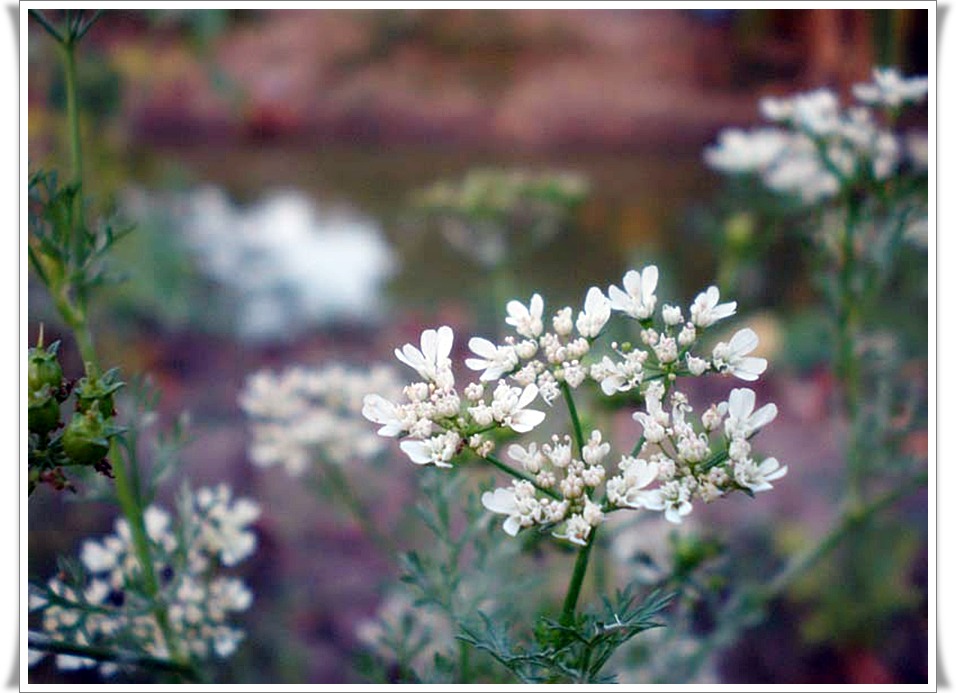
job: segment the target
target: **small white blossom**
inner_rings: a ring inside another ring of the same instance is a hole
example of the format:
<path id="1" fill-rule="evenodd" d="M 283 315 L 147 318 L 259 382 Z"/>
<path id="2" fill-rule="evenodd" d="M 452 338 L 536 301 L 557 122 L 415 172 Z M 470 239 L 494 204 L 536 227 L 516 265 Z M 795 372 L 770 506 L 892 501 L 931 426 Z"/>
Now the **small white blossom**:
<path id="1" fill-rule="evenodd" d="M 633 318 L 641 320 L 648 318 L 653 314 L 657 299 L 654 293 L 658 282 L 658 270 L 655 265 L 646 266 L 642 271 L 630 270 L 624 275 L 623 282 L 624 287 L 623 291 L 614 285 L 609 286 L 608 294 L 611 309 L 623 312 Z"/>
<path id="2" fill-rule="evenodd" d="M 664 305 L 662 309 L 662 316 L 666 325 L 673 327 L 681 323 L 683 319 L 682 313 L 680 307 L 671 305 Z"/>
<path id="3" fill-rule="evenodd" d="M 928 81 L 925 77 L 903 78 L 894 68 L 874 68 L 872 75 L 874 80 L 870 83 L 862 83 L 853 85 L 853 94 L 861 103 L 876 104 L 892 107 L 897 107 L 907 102 L 917 102 L 924 99 L 928 90 Z"/>
<path id="4" fill-rule="evenodd" d="M 529 307 L 515 300 L 509 302 L 506 307 L 508 314 L 506 323 L 513 326 L 518 334 L 529 339 L 535 339 L 540 336 L 543 330 L 543 323 L 542 319 L 544 304 L 541 296 L 536 293 L 532 296 Z"/>
<path id="5" fill-rule="evenodd" d="M 740 436 L 746 438 L 751 436 L 761 428 L 774 420 L 777 414 L 777 409 L 774 403 L 767 404 L 754 412 L 755 392 L 747 387 L 731 390 L 727 403 L 727 418 L 725 422 L 725 431 L 728 438 Z"/>
<path id="6" fill-rule="evenodd" d="M 552 321 L 553 327 L 558 336 L 566 337 L 571 333 L 574 325 L 572 318 L 573 312 L 570 307 L 565 307 L 558 311 L 554 316 Z"/>
<path id="7" fill-rule="evenodd" d="M 507 373 L 511 372 L 518 364 L 518 356 L 513 346 L 498 346 L 486 339 L 478 337 L 474 337 L 469 340 L 469 349 L 481 358 L 467 358 L 465 364 L 468 368 L 478 371 L 484 371 L 480 377 L 481 381 L 497 380 Z"/>
<path id="8" fill-rule="evenodd" d="M 734 467 L 734 477 L 737 483 L 755 492 L 760 492 L 773 489 L 771 482 L 781 478 L 786 475 L 788 470 L 786 466 L 781 467 L 776 458 L 771 457 L 764 460 L 758 466 L 753 460 L 747 459 L 736 463 Z"/>
<path id="9" fill-rule="evenodd" d="M 509 387 L 505 382 L 501 381 L 494 392 L 491 407 L 495 421 L 507 426 L 519 433 L 524 433 L 528 432 L 541 423 L 545 418 L 545 412 L 525 408 L 537 397 L 538 391 L 537 385 L 528 385 L 522 389 Z"/>
<path id="10" fill-rule="evenodd" d="M 735 333 L 729 343 L 721 342 L 716 345 L 713 351 L 713 361 L 715 368 L 722 372 L 727 372 L 743 380 L 754 381 L 767 369 L 767 360 L 763 358 L 746 356 L 758 346 L 759 341 L 755 332 L 749 328 L 745 328 Z"/>
<path id="11" fill-rule="evenodd" d="M 688 369 L 693 376 L 700 376 L 708 369 L 710 364 L 707 360 L 694 356 L 688 353 L 686 357 L 686 361 Z"/>
<path id="12" fill-rule="evenodd" d="M 588 338 L 596 338 L 610 317 L 611 309 L 610 302 L 597 287 L 590 287 L 585 299 L 584 310 L 579 313 L 576 323 L 576 327 L 581 336 Z"/>
<path id="13" fill-rule="evenodd" d="M 453 345 L 454 337 L 452 329 L 447 326 L 442 326 L 437 329 L 429 329 L 422 332 L 420 339 L 421 350 L 410 344 L 406 344 L 400 349 L 395 349 L 395 356 L 402 362 L 414 369 L 425 379 L 436 384 L 441 387 L 449 387 L 454 384 L 454 379 L 451 369 L 451 362 L 449 356 Z"/>
<path id="14" fill-rule="evenodd" d="M 711 286 L 706 291 L 699 294 L 691 307 L 691 318 L 694 325 L 703 328 L 708 327 L 717 321 L 733 315 L 736 311 L 736 301 L 719 304 L 719 289 L 715 286 Z"/>
<path id="15" fill-rule="evenodd" d="M 400 448 L 415 464 L 422 465 L 433 464 L 437 467 L 444 468 L 451 468 L 450 460 L 457 454 L 461 439 L 458 433 L 454 431 L 449 431 L 424 440 L 405 440 L 400 443 Z"/>

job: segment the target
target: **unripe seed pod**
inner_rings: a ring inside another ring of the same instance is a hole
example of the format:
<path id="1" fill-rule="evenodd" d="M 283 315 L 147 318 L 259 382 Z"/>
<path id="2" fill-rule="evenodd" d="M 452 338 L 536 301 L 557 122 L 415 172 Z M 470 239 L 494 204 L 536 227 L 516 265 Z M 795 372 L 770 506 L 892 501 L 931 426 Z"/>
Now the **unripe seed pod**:
<path id="1" fill-rule="evenodd" d="M 28 426 L 30 432 L 40 435 L 44 435 L 55 429 L 60 424 L 60 406 L 54 397 L 50 385 L 45 385 L 44 387 L 29 394 L 28 405 Z"/>
<path id="2" fill-rule="evenodd" d="M 76 413 L 64 432 L 61 440 L 65 454 L 75 463 L 92 465 L 102 460 L 107 454 L 109 450 L 109 443 L 106 433 L 106 423 L 98 409 L 91 409 L 84 413 Z"/>
<path id="3" fill-rule="evenodd" d="M 48 348 L 34 347 L 29 349 L 28 362 L 28 385 L 30 392 L 36 392 L 47 386 L 55 390 L 61 386 L 63 375 L 62 369 L 57 358 L 57 352 L 60 342 L 56 342 Z"/>
<path id="4" fill-rule="evenodd" d="M 113 393 L 122 387 L 123 383 L 114 380 L 115 369 L 101 376 L 84 377 L 79 380 L 74 390 L 76 398 L 76 411 L 83 413 L 95 408 L 106 420 L 114 416 L 114 406 Z"/>

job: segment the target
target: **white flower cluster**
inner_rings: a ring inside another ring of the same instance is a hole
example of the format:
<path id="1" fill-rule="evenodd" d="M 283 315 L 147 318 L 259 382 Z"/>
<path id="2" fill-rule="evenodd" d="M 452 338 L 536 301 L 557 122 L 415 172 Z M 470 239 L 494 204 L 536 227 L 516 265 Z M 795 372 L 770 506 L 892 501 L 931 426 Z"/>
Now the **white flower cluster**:
<path id="1" fill-rule="evenodd" d="M 290 475 L 299 476 L 313 463 L 318 453 L 332 462 L 342 464 L 354 459 L 370 459 L 384 450 L 384 442 L 370 431 L 360 415 L 365 395 L 373 391 L 396 397 L 402 390 L 393 368 L 378 364 L 365 371 L 335 363 L 320 368 L 293 367 L 281 373 L 261 371 L 250 376 L 239 398 L 240 406 L 253 421 L 250 457 L 254 464 L 264 467 L 282 465 Z"/>
<path id="2" fill-rule="evenodd" d="M 143 514 L 160 590 L 159 599 L 165 605 L 169 628 L 178 648 L 192 659 L 231 656 L 244 636 L 243 630 L 227 625 L 231 614 L 249 609 L 254 595 L 240 579 L 215 574 L 217 566 L 233 566 L 255 553 L 256 537 L 249 527 L 260 515 L 258 504 L 246 498 L 234 499 L 228 486 L 221 485 L 186 495 L 181 504 L 179 521 L 175 526 L 169 513 L 153 504 Z M 114 533 L 100 540 L 86 540 L 79 557 L 88 577 L 84 585 L 68 585 L 64 575 L 51 579 L 46 588 L 31 595 L 30 611 L 40 611 L 43 630 L 55 641 L 84 646 L 114 647 L 166 659 L 172 655 L 148 598 L 143 591 L 144 577 L 134 548 L 130 527 L 125 519 L 117 519 Z M 119 671 L 116 664 L 68 654 L 56 654 L 56 666 L 64 670 L 98 667 L 101 674 L 108 677 Z M 31 651 L 31 665 L 43 659 L 43 652 Z"/>
<path id="3" fill-rule="evenodd" d="M 852 181 L 863 179 L 885 180 L 895 174 L 904 160 L 917 170 L 925 169 L 925 157 L 919 157 L 926 146 L 914 141 L 912 132 L 904 138 L 882 123 L 879 112 L 870 106 L 893 110 L 904 104 L 922 100 L 927 94 L 927 80 L 923 78 L 904 79 L 893 69 L 875 69 L 872 83 L 854 85 L 853 93 L 861 104 L 841 110 L 837 96 L 826 88 L 785 98 L 764 97 L 760 104 L 761 113 L 768 120 L 785 127 L 764 127 L 751 130 L 727 129 L 720 134 L 718 144 L 705 150 L 704 158 L 711 167 L 729 174 L 757 174 L 768 188 L 781 193 L 796 195 L 808 204 L 832 197 Z"/>
<path id="4" fill-rule="evenodd" d="M 563 391 L 568 396 L 590 377 L 607 396 L 632 390 L 644 397 L 645 409 L 633 415 L 644 427 L 643 443 L 629 456 L 620 457 L 620 475 L 606 480 L 611 446 L 600 430 L 593 430 L 575 454 L 572 438 L 554 436 L 549 444 L 509 445 L 507 454 L 516 465 L 512 486 L 483 494 L 482 504 L 493 512 L 505 515 L 504 530 L 512 536 L 525 527 L 559 525 L 555 535 L 582 545 L 609 510 L 629 507 L 663 511 L 668 520 L 677 522 L 691 510 L 691 497 L 711 500 L 730 490 L 762 491 L 787 472 L 772 458 L 756 464 L 751 457 L 748 439 L 777 414 L 773 404 L 753 412 L 754 395 L 751 390 L 734 390 L 728 400 L 707 410 L 700 432 L 687 419 L 691 409 L 684 394 L 672 389 L 678 377 L 720 372 L 753 382 L 767 369 L 766 359 L 748 355 L 757 347 L 758 337 L 749 327 L 738 331 L 726 342 L 718 342 L 711 352 L 693 352 L 707 328 L 736 313 L 736 302 L 721 303 L 718 287 L 711 286 L 694 298 L 687 321 L 680 307 L 664 304 L 656 321 L 658 270 L 654 265 L 624 275 L 623 289 L 610 285 L 606 295 L 597 287 L 590 288 L 576 317 L 571 307 L 560 308 L 551 318 L 552 331 L 545 331 L 544 300 L 535 293 L 527 306 L 517 301 L 508 302 L 506 321 L 516 332 L 498 344 L 476 336 L 468 342 L 474 356 L 465 360 L 465 366 L 482 374 L 458 393 L 450 357 L 454 335 L 448 326 L 422 333 L 420 349 L 408 343 L 395 352 L 398 359 L 418 372 L 424 380 L 405 387 L 405 402 L 394 402 L 378 395 L 367 395 L 362 414 L 380 426 L 379 435 L 408 437 L 399 446 L 416 463 L 446 467 L 466 447 L 502 466 L 492 455 L 494 445 L 482 434 L 499 427 L 526 434 L 544 421 L 545 412 L 527 408 L 539 394 L 549 406 Z M 638 321 L 643 348 L 612 344 L 614 355 L 593 356 L 591 347 L 615 311 Z M 726 417 L 722 439 L 712 445 L 708 437 Z M 664 411 L 663 403 L 669 391 L 671 412 Z M 497 383 L 489 396 L 485 395 L 487 382 Z M 604 485 L 606 498 L 598 501 L 596 493 Z"/>

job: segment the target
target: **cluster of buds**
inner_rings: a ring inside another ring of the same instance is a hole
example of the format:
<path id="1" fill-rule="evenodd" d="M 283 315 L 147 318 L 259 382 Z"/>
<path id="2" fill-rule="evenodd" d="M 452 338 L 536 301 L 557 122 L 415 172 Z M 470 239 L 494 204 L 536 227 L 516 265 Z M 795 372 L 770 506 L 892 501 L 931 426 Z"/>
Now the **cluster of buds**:
<path id="1" fill-rule="evenodd" d="M 109 451 L 110 439 L 123 431 L 114 424 L 115 414 L 113 395 L 124 384 L 117 379 L 117 371 L 113 369 L 101 375 L 91 373 L 74 382 L 65 380 L 58 358 L 59 341 L 44 348 L 42 330 L 37 346 L 29 349 L 28 358 L 29 490 L 31 494 L 38 483 L 45 483 L 59 490 L 72 487 L 63 470 L 67 466 L 76 465 L 91 466 L 108 476 L 112 472 L 106 457 Z M 69 399 L 72 393 L 74 414 L 64 426 L 61 416 L 61 405 Z"/>
<path id="2" fill-rule="evenodd" d="M 131 530 L 125 519 L 117 519 L 114 533 L 99 540 L 85 540 L 79 555 L 86 577 L 69 580 L 66 574 L 53 578 L 45 587 L 31 594 L 30 610 L 39 614 L 43 629 L 53 640 L 85 647 L 112 647 L 164 659 L 184 655 L 191 661 L 232 655 L 243 636 L 243 631 L 228 624 L 232 614 L 248 609 L 252 602 L 252 593 L 240 579 L 218 574 L 220 567 L 232 567 L 254 554 L 257 538 L 248 527 L 261 513 L 257 504 L 245 498 L 234 499 L 229 488 L 223 485 L 186 494 L 180 501 L 178 523 L 160 506 L 149 506 L 143 515 L 160 594 L 151 596 L 145 589 L 141 564 L 134 548 Z M 63 670 L 97 667 L 107 677 L 118 672 L 118 664 L 70 654 L 57 654 L 56 665 Z M 165 631 L 152 607 L 161 602 L 168 623 Z M 31 651 L 31 663 L 42 661 L 44 653 Z"/>
<path id="3" fill-rule="evenodd" d="M 363 415 L 380 426 L 379 435 L 404 437 L 399 447 L 416 463 L 448 467 L 467 448 L 515 476 L 511 486 L 485 493 L 481 500 L 487 509 L 507 516 L 503 527 L 509 535 L 534 525 L 553 527 L 556 536 L 584 545 L 594 527 L 601 525 L 607 512 L 625 508 L 662 511 L 669 521 L 677 523 L 691 511 L 693 497 L 708 502 L 736 489 L 749 493 L 766 490 L 787 471 L 773 458 L 755 461 L 749 439 L 777 415 L 773 403 L 754 411 L 755 393 L 748 389 L 733 389 L 726 401 L 714 404 L 693 424 L 688 396 L 676 388 L 678 378 L 720 374 L 754 382 L 767 369 L 767 360 L 750 355 L 758 345 L 757 333 L 745 327 L 707 350 L 701 349 L 702 336 L 716 323 L 735 314 L 736 302 L 721 303 L 719 291 L 714 285 L 699 294 L 688 308 L 687 318 L 680 307 L 666 304 L 657 311 L 658 268 L 651 266 L 625 274 L 622 287 L 590 288 L 580 312 L 566 306 L 555 312 L 546 331 L 543 298 L 535 293 L 528 304 L 509 301 L 506 321 L 516 332 L 498 344 L 477 336 L 468 342 L 473 355 L 464 364 L 481 375 L 458 392 L 450 358 L 454 336 L 449 326 L 424 331 L 420 348 L 408 343 L 394 354 L 424 379 L 405 387 L 405 401 L 396 402 L 376 394 L 366 396 Z M 553 436 L 549 443 L 511 444 L 506 453 L 517 466 L 511 468 L 493 457 L 494 443 L 484 434 L 497 428 L 527 434 L 545 421 L 546 412 L 528 407 L 539 397 L 549 408 L 562 393 L 573 408 L 572 392 L 588 381 L 596 382 L 605 396 L 631 391 L 644 401 L 644 409 L 633 413 L 644 434 L 629 454 L 619 456 L 617 476 L 607 473 L 612 445 L 600 430 L 592 430 L 586 440 L 574 414 L 577 438 Z M 611 353 L 596 354 L 596 342 L 615 312 L 637 322 L 641 346 L 612 343 Z"/>

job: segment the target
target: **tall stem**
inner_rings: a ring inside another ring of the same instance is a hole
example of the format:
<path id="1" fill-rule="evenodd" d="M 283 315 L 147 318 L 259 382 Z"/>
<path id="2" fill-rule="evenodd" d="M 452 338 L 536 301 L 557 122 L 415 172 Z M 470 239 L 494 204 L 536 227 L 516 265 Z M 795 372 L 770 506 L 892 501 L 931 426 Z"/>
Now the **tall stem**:
<path id="1" fill-rule="evenodd" d="M 135 554 L 143 574 L 144 586 L 153 604 L 152 609 L 171 659 L 178 663 L 188 662 L 188 655 L 181 651 L 169 623 L 165 607 L 159 598 L 159 588 L 149 544 L 139 490 L 133 482 L 125 459 L 114 440 L 109 449 L 117 498 L 122 512 L 128 522 Z M 68 131 L 70 143 L 72 183 L 77 186 L 72 215 L 72 232 L 74 246 L 78 245 L 83 226 L 82 212 L 82 150 L 80 136 L 75 50 L 77 44 L 73 35 L 69 34 L 59 43 L 63 60 L 66 88 Z M 88 376 L 98 374 L 99 368 L 91 332 L 87 323 L 86 306 L 81 300 L 78 306 L 70 299 L 67 284 L 55 299 L 58 309 L 72 330 Z"/>
<path id="2" fill-rule="evenodd" d="M 591 549 L 597 529 L 593 527 L 587 542 L 579 551 L 570 583 L 564 601 L 560 621 L 561 625 L 568 627 L 573 626 L 576 607 L 586 573 Z"/>
<path id="3" fill-rule="evenodd" d="M 842 262 L 838 276 L 837 319 L 837 375 L 841 384 L 844 411 L 850 427 L 847 444 L 847 491 L 850 504 L 858 506 L 863 500 L 863 483 L 862 457 L 859 447 L 857 425 L 859 416 L 860 396 L 859 365 L 856 357 L 855 348 L 858 337 L 860 314 L 859 298 L 855 286 L 857 268 L 855 236 L 861 210 L 859 200 L 851 193 L 848 203 L 842 250 Z"/>
<path id="4" fill-rule="evenodd" d="M 566 403 L 572 425 L 579 456 L 583 455 L 584 439 L 583 432 L 577 411 L 570 388 L 566 381 L 561 381 L 560 387 Z"/>

